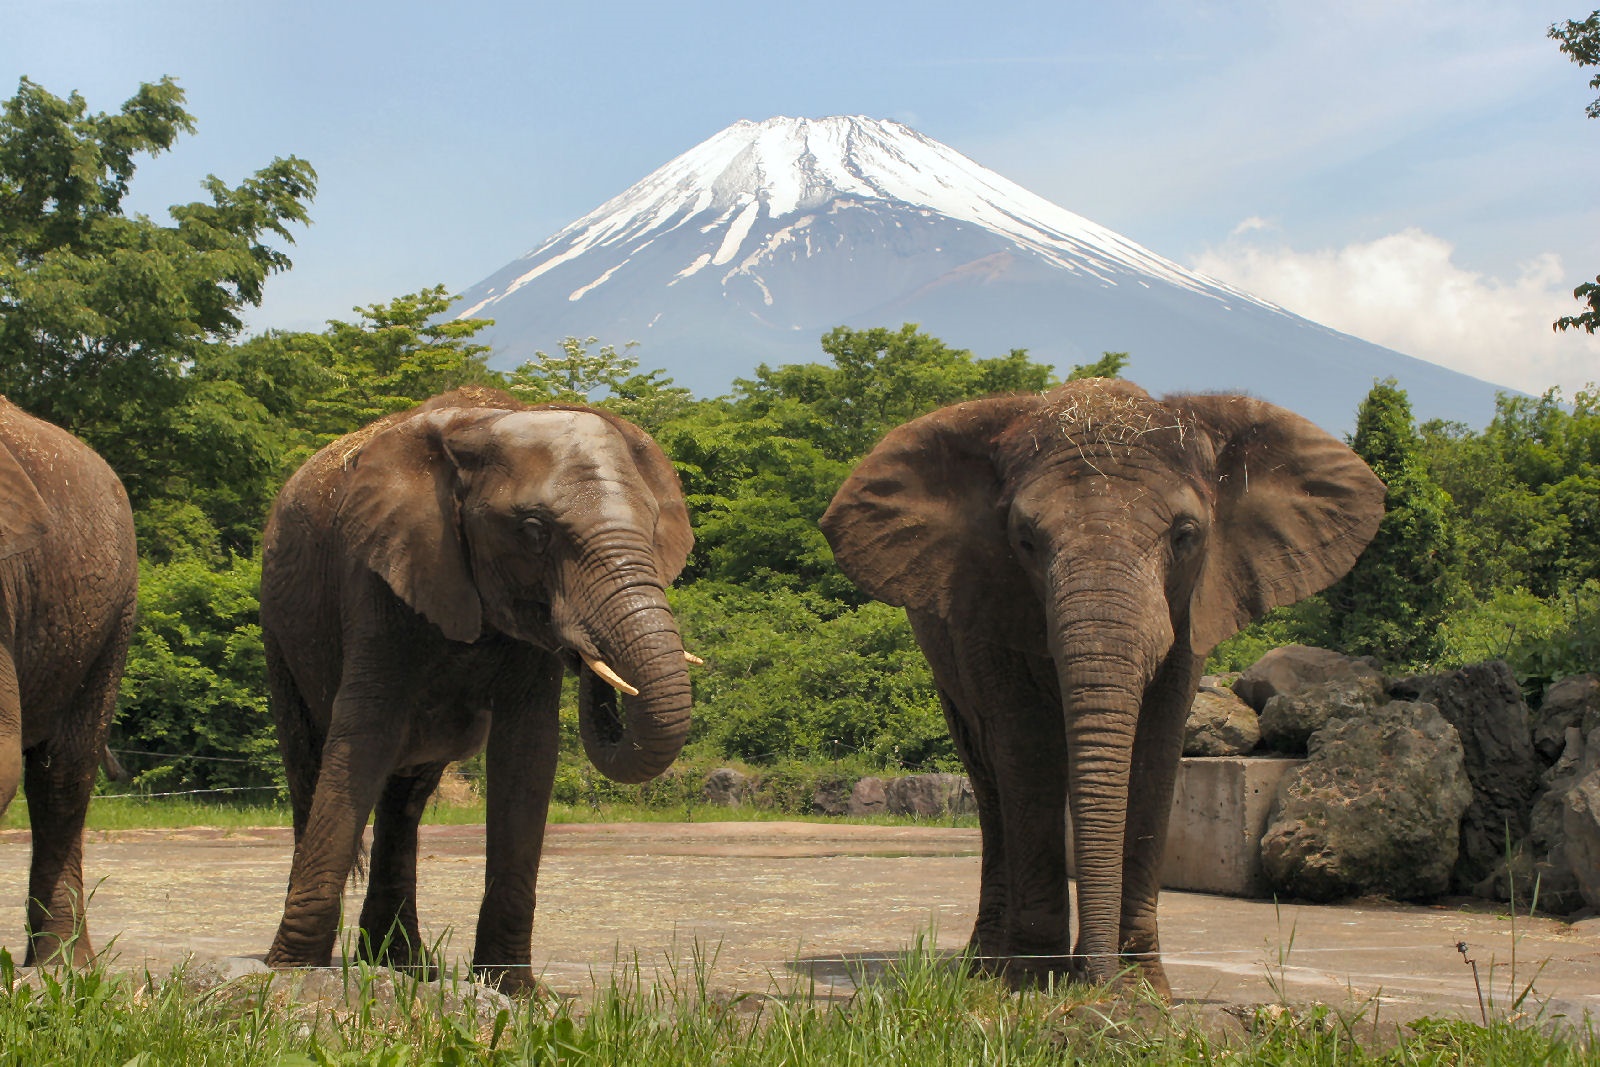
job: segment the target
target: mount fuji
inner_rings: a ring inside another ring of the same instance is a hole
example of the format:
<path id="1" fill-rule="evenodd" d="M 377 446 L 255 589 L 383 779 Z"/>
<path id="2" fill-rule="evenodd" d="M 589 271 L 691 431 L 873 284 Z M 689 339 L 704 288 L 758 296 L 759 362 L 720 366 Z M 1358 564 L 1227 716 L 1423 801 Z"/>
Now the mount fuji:
<path id="1" fill-rule="evenodd" d="M 465 292 L 455 315 L 496 320 L 479 338 L 492 346 L 491 364 L 509 368 L 575 335 L 621 346 L 636 340 L 641 367 L 660 368 L 699 395 L 718 395 L 757 365 L 820 360 L 819 337 L 838 324 L 861 328 L 914 322 L 948 344 L 991 357 L 1019 347 L 1063 370 L 1116 350 L 1132 354 L 1126 374 L 1151 391 L 1245 391 L 1296 410 L 1333 431 L 1347 430 L 1373 380 L 1393 376 L 1408 392 L 1417 418 L 1444 417 L 1482 427 L 1493 414 L 1496 385 L 1339 333 L 1180 265 L 1034 194 L 901 123 L 859 117 L 781 118 L 738 122 L 681 155 Z"/>

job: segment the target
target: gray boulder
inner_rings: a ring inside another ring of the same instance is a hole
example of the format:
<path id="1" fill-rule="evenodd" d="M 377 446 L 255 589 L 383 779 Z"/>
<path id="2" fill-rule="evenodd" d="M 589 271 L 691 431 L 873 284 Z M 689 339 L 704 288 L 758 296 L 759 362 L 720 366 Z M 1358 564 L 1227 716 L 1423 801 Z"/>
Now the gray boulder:
<path id="1" fill-rule="evenodd" d="M 1600 908 L 1600 769 L 1595 769 L 1580 777 L 1565 793 L 1562 800 L 1563 842 L 1564 857 L 1577 883 L 1582 899 L 1589 907 Z M 1600 750 L 1600 729 L 1596 729 L 1587 737 L 1587 746 L 1591 751 Z"/>
<path id="2" fill-rule="evenodd" d="M 1206 756 L 1211 757 L 1243 755 L 1255 749 L 1262 735 L 1256 712 L 1229 689 L 1221 686 L 1202 684 L 1196 695 L 1187 721 L 1183 754 L 1187 756 Z"/>
<path id="3" fill-rule="evenodd" d="M 1558 680 L 1547 689 L 1537 714 L 1533 716 L 1533 745 L 1547 764 L 1555 762 L 1566 748 L 1568 730 L 1575 728 L 1584 734 L 1600 726 L 1600 675 L 1591 673 Z"/>
<path id="4" fill-rule="evenodd" d="M 1362 671 L 1351 672 L 1277 694 L 1268 699 L 1259 719 L 1261 737 L 1266 746 L 1276 751 L 1297 755 L 1305 753 L 1312 735 L 1331 720 L 1366 717 L 1371 710 L 1388 701 L 1382 676 Z"/>
<path id="5" fill-rule="evenodd" d="M 1318 902 L 1374 893 L 1401 899 L 1426 898 L 1447 891 L 1457 856 L 1460 818 L 1473 799 L 1458 733 L 1435 708 L 1427 704 L 1393 702 L 1372 709 L 1359 718 L 1331 720 L 1312 737 L 1307 763 L 1286 775 L 1279 787 L 1277 810 L 1260 845 L 1263 871 L 1277 892 Z"/>
<path id="6" fill-rule="evenodd" d="M 1497 866 L 1493 874 L 1474 888 L 1475 895 L 1535 905 L 1540 912 L 1562 915 L 1582 909 L 1586 904 L 1582 884 L 1567 851 L 1567 803 L 1570 794 L 1586 776 L 1586 743 L 1578 726 L 1567 729 L 1559 759 L 1541 776 L 1541 787 L 1532 804 L 1526 837 L 1514 845 L 1511 855 Z M 1589 830 L 1583 825 L 1581 805 L 1573 826 L 1578 852 L 1584 850 L 1584 838 L 1600 835 L 1600 828 Z"/>
<path id="7" fill-rule="evenodd" d="M 888 782 L 886 788 L 886 805 L 889 813 L 924 817 L 935 817 L 976 812 L 976 802 L 970 782 L 965 776 L 947 773 L 901 776 Z"/>
<path id="8" fill-rule="evenodd" d="M 847 814 L 854 784 L 845 778 L 829 778 L 819 782 L 811 797 L 811 807 L 814 813 L 832 816 L 838 816 Z"/>
<path id="9" fill-rule="evenodd" d="M 748 776 L 732 768 L 720 768 L 711 772 L 707 777 L 702 788 L 702 797 L 705 802 L 712 805 L 733 808 L 739 807 L 751 800 L 754 793 L 754 784 Z"/>
<path id="10" fill-rule="evenodd" d="M 1544 766 L 1533 749 L 1528 709 L 1512 671 L 1504 662 L 1495 661 L 1441 674 L 1397 678 L 1388 689 L 1394 699 L 1432 703 L 1458 731 L 1464 753 L 1466 770 L 1474 796 L 1462 822 L 1460 854 L 1452 883 L 1457 892 L 1470 892 L 1506 861 L 1508 841 L 1520 842 L 1528 832 L 1529 816 Z"/>
<path id="11" fill-rule="evenodd" d="M 1352 658 L 1331 650 L 1301 645 L 1289 645 L 1267 652 L 1233 683 L 1233 692 L 1258 711 L 1263 711 L 1271 697 L 1297 690 L 1306 686 L 1349 677 L 1382 677 L 1381 673 L 1369 660 Z"/>
<path id="12" fill-rule="evenodd" d="M 847 803 L 846 814 L 853 816 L 865 816 L 883 814 L 887 811 L 887 796 L 885 783 L 882 779 L 874 776 L 868 776 L 860 779 L 855 783 Z"/>

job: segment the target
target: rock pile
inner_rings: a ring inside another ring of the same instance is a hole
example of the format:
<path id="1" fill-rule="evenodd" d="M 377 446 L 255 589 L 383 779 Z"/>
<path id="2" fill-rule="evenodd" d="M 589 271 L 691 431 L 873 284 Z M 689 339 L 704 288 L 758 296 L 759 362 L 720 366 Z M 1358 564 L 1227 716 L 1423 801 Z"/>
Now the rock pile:
<path id="1" fill-rule="evenodd" d="M 1528 904 L 1537 882 L 1539 911 L 1557 915 L 1600 906 L 1600 674 L 1581 675 L 1551 685 L 1536 712 L 1530 710 L 1508 665 L 1496 661 L 1436 674 L 1386 678 L 1375 662 L 1301 645 L 1271 651 L 1241 675 L 1204 678 L 1187 722 L 1184 753 L 1188 757 L 1300 756 L 1306 761 L 1279 779 L 1276 804 L 1261 838 L 1260 862 L 1274 891 L 1317 901 L 1369 893 L 1416 900 L 1453 891 Z M 922 774 L 894 778 L 834 776 L 817 782 L 810 796 L 810 810 L 833 815 L 901 814 L 933 819 L 977 811 L 971 783 L 961 774 Z M 707 804 L 764 804 L 761 780 L 726 767 L 708 776 L 702 794 Z"/>

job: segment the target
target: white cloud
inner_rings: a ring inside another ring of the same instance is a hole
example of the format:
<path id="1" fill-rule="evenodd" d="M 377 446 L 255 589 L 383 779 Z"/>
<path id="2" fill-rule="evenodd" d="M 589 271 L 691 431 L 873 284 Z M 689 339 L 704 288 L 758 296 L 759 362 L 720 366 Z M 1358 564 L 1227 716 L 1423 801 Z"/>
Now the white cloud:
<path id="1" fill-rule="evenodd" d="M 1308 252 L 1240 238 L 1261 229 L 1259 218 L 1246 219 L 1223 246 L 1204 251 L 1194 262 L 1195 268 L 1331 328 L 1500 384 L 1536 394 L 1558 384 L 1567 395 L 1600 377 L 1600 336 L 1551 330 L 1553 320 L 1582 309 L 1571 293 L 1576 281 L 1552 252 L 1520 265 L 1518 276 L 1508 281 L 1465 269 L 1454 262 L 1454 245 L 1414 227 L 1368 242 Z"/>

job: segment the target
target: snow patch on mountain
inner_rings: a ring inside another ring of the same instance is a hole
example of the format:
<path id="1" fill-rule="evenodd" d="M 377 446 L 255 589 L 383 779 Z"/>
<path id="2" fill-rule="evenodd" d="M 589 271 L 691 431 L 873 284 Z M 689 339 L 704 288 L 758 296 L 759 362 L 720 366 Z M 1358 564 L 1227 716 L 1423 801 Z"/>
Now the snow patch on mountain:
<path id="1" fill-rule="evenodd" d="M 627 190 L 554 235 L 522 258 L 526 268 L 500 291 L 486 293 L 459 316 L 475 316 L 555 268 L 592 253 L 598 267 L 609 249 L 616 258 L 587 285 L 572 290 L 568 299 L 576 302 L 612 280 L 644 245 L 691 224 L 707 242 L 690 250 L 666 285 L 673 286 L 711 266 L 736 265 L 720 278 L 724 286 L 745 276 L 773 300 L 760 268 L 787 253 L 804 258 L 819 252 L 808 231 L 817 212 L 890 205 L 932 217 L 978 226 L 1002 237 L 1031 257 L 1110 286 L 1153 279 L 1222 301 L 1244 301 L 1279 312 L 1274 305 L 1192 271 L 1023 188 L 952 149 L 901 124 L 855 115 L 816 119 L 778 117 L 759 122 L 739 121 L 664 165 Z"/>

